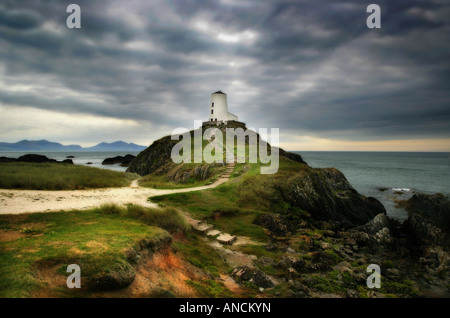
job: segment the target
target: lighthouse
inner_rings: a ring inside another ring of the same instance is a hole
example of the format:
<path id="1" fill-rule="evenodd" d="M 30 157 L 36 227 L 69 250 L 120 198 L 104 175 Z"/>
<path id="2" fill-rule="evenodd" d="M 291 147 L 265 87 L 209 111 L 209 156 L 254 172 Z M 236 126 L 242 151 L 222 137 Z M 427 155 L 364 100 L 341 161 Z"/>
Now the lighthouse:
<path id="1" fill-rule="evenodd" d="M 211 94 L 210 110 L 209 117 L 209 121 L 220 122 L 224 122 L 225 124 L 229 121 L 238 121 L 238 117 L 228 111 L 227 99 L 227 95 L 223 92 L 219 90 L 219 91 Z"/>

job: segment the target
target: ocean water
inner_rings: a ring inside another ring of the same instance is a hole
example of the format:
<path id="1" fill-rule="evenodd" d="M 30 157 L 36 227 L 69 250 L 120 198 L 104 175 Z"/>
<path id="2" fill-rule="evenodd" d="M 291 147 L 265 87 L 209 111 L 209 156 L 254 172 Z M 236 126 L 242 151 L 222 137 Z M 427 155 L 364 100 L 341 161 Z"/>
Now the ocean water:
<path id="1" fill-rule="evenodd" d="M 104 151 L 98 152 L 91 152 L 83 151 L 79 152 L 73 151 L 75 152 L 0 152 L 0 156 L 12 158 L 18 158 L 26 154 L 30 153 L 43 155 L 51 159 L 54 159 L 60 161 L 67 159 L 67 156 L 74 156 L 74 158 L 69 158 L 77 165 L 82 165 L 105 169 L 113 170 L 118 171 L 124 171 L 128 168 L 117 165 L 102 165 L 102 162 L 104 159 L 118 156 L 124 156 L 128 154 L 135 155 L 135 156 L 140 152 L 108 152 Z M 88 164 L 89 161 L 93 164 Z"/>
<path id="2" fill-rule="evenodd" d="M 401 221 L 407 219 L 407 212 L 403 209 L 396 207 L 395 201 L 409 199 L 415 192 L 430 193 L 442 193 L 446 195 L 450 195 L 450 153 L 401 152 L 321 152 L 297 151 L 311 167 L 319 168 L 334 167 L 341 171 L 354 188 L 361 194 L 377 198 L 386 208 L 388 216 Z M 386 189 L 380 192 L 380 188 Z"/>

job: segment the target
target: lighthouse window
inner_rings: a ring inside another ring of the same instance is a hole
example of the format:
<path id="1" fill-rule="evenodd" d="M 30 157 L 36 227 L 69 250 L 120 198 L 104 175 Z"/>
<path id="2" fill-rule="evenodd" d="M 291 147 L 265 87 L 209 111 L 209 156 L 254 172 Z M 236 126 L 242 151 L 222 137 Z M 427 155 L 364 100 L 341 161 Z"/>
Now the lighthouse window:
<path id="1" fill-rule="evenodd" d="M 211 114 L 213 114 L 213 111 L 215 110 L 211 110 Z"/>
<path id="2" fill-rule="evenodd" d="M 214 107 L 214 101 L 212 104 L 212 107 Z"/>

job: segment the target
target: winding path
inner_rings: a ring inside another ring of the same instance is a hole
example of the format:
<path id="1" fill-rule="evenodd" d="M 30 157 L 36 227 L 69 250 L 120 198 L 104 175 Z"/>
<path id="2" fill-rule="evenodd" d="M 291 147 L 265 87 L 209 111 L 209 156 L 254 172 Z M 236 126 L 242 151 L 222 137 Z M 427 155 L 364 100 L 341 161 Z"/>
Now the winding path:
<path id="1" fill-rule="evenodd" d="M 67 190 L 57 191 L 35 190 L 14 190 L 0 189 L 0 214 L 14 214 L 57 211 L 72 210 L 86 210 L 106 203 L 125 204 L 129 203 L 142 205 L 149 207 L 157 207 L 157 204 L 148 201 L 147 199 L 154 196 L 203 190 L 215 187 L 228 181 L 231 173 L 234 167 L 234 163 L 230 163 L 224 173 L 213 183 L 209 185 L 179 189 L 158 189 L 139 187 L 137 180 L 133 180 L 129 187 L 96 189 L 88 190 Z"/>

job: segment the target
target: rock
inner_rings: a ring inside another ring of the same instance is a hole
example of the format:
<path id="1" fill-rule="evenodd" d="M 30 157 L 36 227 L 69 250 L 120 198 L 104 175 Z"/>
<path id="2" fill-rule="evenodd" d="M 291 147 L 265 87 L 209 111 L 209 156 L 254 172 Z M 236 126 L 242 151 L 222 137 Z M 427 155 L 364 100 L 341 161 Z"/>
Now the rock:
<path id="1" fill-rule="evenodd" d="M 297 261 L 294 257 L 290 256 L 283 256 L 278 263 L 276 263 L 275 267 L 280 268 L 278 269 L 286 270 L 290 268 L 293 268 L 293 264 Z"/>
<path id="2" fill-rule="evenodd" d="M 293 279 L 290 279 L 288 282 L 296 291 L 302 293 L 298 296 L 303 297 L 304 297 L 308 294 L 309 290 L 308 287 L 304 285 L 298 281 Z"/>
<path id="3" fill-rule="evenodd" d="M 72 155 L 71 155 L 65 157 L 68 159 L 72 159 L 76 157 Z"/>
<path id="4" fill-rule="evenodd" d="M 21 156 L 17 159 L 16 159 L 1 157 L 5 159 L 0 160 L 0 162 L 19 162 L 40 163 L 60 163 L 73 164 L 73 161 L 70 159 L 66 159 L 62 161 L 58 161 L 54 159 L 51 159 L 43 155 L 33 154 L 27 154 L 22 156 Z"/>
<path id="5" fill-rule="evenodd" d="M 291 160 L 295 161 L 296 162 L 306 164 L 306 163 L 301 156 L 301 155 L 289 152 L 284 151 L 283 149 L 279 149 L 279 154 L 280 156 L 284 156 Z"/>
<path id="6" fill-rule="evenodd" d="M 275 266 L 275 260 L 273 260 L 273 259 L 269 257 L 263 257 L 265 256 L 261 257 L 258 260 L 259 263 L 264 266 Z"/>
<path id="7" fill-rule="evenodd" d="M 380 244 L 385 244 L 387 245 L 392 243 L 393 241 L 393 239 L 391 235 L 390 234 L 390 230 L 386 227 L 385 227 L 375 234 L 374 237 L 375 241 Z"/>
<path id="8" fill-rule="evenodd" d="M 136 275 L 133 268 L 130 264 L 126 263 L 124 264 L 116 264 L 115 268 L 111 269 L 107 272 L 103 272 L 97 275 L 93 278 L 89 280 L 88 285 L 90 289 L 97 290 L 114 290 L 124 288 L 130 285 L 134 280 Z"/>
<path id="9" fill-rule="evenodd" d="M 370 240 L 370 238 L 368 234 L 363 232 L 356 231 L 350 233 L 350 238 L 354 240 L 358 245 L 363 246 L 367 245 Z"/>
<path id="10" fill-rule="evenodd" d="M 346 297 L 349 298 L 359 298 L 359 293 L 355 290 L 351 289 L 347 289 L 346 292 Z"/>
<path id="11" fill-rule="evenodd" d="M 31 162 L 35 163 L 52 162 L 57 162 L 56 160 L 47 158 L 46 156 L 35 154 L 27 154 L 23 156 L 22 156 L 17 159 L 18 162 Z"/>
<path id="12" fill-rule="evenodd" d="M 448 253 L 442 248 L 442 247 L 439 246 L 435 247 L 429 247 L 425 249 L 424 253 L 424 257 L 420 258 L 421 263 L 425 264 L 426 265 L 431 265 L 435 268 L 437 273 L 441 272 L 447 269 L 448 267 L 450 258 Z"/>
<path id="13" fill-rule="evenodd" d="M 102 165 L 108 165 L 119 164 L 122 166 L 129 166 L 129 165 L 135 157 L 136 156 L 130 155 L 132 154 L 128 154 L 124 156 L 118 156 L 110 158 L 107 158 L 103 160 Z"/>
<path id="14" fill-rule="evenodd" d="M 322 230 L 322 232 L 324 236 L 335 237 L 336 235 L 336 233 L 334 231 L 330 230 Z"/>
<path id="15" fill-rule="evenodd" d="M 291 254 L 297 254 L 297 252 L 293 249 L 291 247 L 287 247 L 285 251 L 286 253 Z"/>
<path id="16" fill-rule="evenodd" d="M 274 284 L 270 278 L 264 273 L 260 270 L 255 268 L 250 268 L 247 266 L 240 266 L 235 268 L 234 268 L 231 275 L 236 278 L 242 281 L 247 281 L 254 284 L 259 288 L 270 288 L 274 286 Z"/>
<path id="17" fill-rule="evenodd" d="M 367 293 L 367 297 L 370 298 L 385 298 L 387 297 L 383 294 L 379 292 L 373 291 L 368 291 Z"/>
<path id="18" fill-rule="evenodd" d="M 72 160 L 70 159 L 66 159 L 64 160 L 60 163 L 71 164 L 73 165 L 74 164 Z"/>
<path id="19" fill-rule="evenodd" d="M 350 184 L 342 173 L 336 169 L 329 168 L 327 169 L 315 169 L 305 170 L 304 174 L 294 175 L 290 178 L 290 182 L 280 185 L 280 194 L 282 201 L 309 213 L 315 220 L 338 222 L 343 226 L 350 227 L 361 225 L 369 221 L 378 214 L 386 212 L 382 204 L 376 199 L 360 195 Z"/>
<path id="20" fill-rule="evenodd" d="M 388 217 L 383 213 L 381 213 L 377 215 L 371 220 L 365 224 L 354 229 L 357 231 L 363 232 L 372 235 L 374 235 L 384 228 L 389 228 L 390 226 L 390 221 Z"/>
<path id="21" fill-rule="evenodd" d="M 90 162 L 85 163 L 88 165 L 92 165 L 94 163 Z"/>
<path id="22" fill-rule="evenodd" d="M 330 255 L 329 254 L 322 251 L 317 251 L 313 256 L 311 260 L 310 269 L 310 270 L 323 272 L 329 270 L 332 266 L 336 264 L 336 260 Z"/>
<path id="23" fill-rule="evenodd" d="M 406 225 L 414 238 L 419 244 L 428 245 L 450 246 L 450 202 L 449 198 L 439 193 L 431 195 L 425 194 L 415 194 L 406 202 L 405 207 L 409 214 L 408 220 L 406 221 Z"/>
<path id="24" fill-rule="evenodd" d="M 267 229 L 272 233 L 279 236 L 284 236 L 288 234 L 289 232 L 289 226 L 287 221 L 282 215 L 269 213 L 266 213 L 258 215 L 254 222 L 255 224 L 263 227 Z"/>
<path id="25" fill-rule="evenodd" d="M 4 156 L 0 157 L 0 162 L 15 162 L 18 160 L 14 158 L 2 157 Z"/>
<path id="26" fill-rule="evenodd" d="M 353 272 L 352 267 L 350 263 L 346 261 L 342 261 L 333 267 L 334 269 L 339 271 L 340 272 L 346 272 L 352 274 Z"/>
<path id="27" fill-rule="evenodd" d="M 332 244 L 330 243 L 325 242 L 321 241 L 320 243 L 320 247 L 325 250 L 330 249 L 332 249 Z"/>

